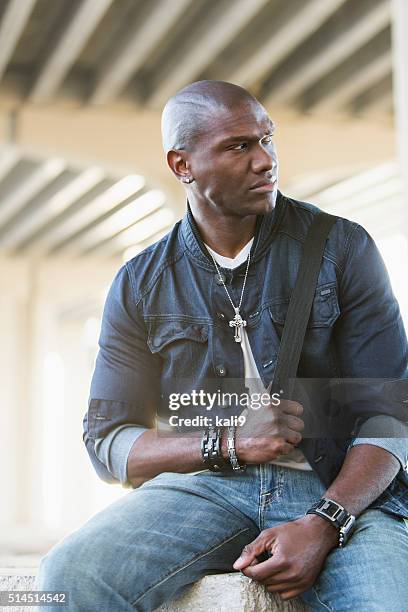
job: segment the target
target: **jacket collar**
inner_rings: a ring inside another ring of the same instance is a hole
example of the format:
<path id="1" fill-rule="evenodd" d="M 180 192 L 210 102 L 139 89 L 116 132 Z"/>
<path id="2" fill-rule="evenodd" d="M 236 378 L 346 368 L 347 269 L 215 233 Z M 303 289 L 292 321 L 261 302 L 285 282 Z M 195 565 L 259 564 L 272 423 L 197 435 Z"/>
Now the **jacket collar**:
<path id="1" fill-rule="evenodd" d="M 251 261 L 254 262 L 261 258 L 261 257 L 269 246 L 279 227 L 285 211 L 285 197 L 278 191 L 276 203 L 272 212 L 267 214 L 258 216 L 256 226 L 254 240 L 251 250 Z M 188 251 L 203 267 L 213 270 L 213 262 L 203 242 L 191 210 L 188 200 L 186 213 L 181 221 L 181 234 Z"/>

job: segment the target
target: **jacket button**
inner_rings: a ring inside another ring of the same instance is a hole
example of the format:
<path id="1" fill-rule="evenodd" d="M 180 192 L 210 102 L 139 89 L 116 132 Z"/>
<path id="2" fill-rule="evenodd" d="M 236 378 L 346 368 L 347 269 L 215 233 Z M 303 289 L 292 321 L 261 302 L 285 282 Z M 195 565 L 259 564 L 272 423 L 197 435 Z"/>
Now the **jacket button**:
<path id="1" fill-rule="evenodd" d="M 216 283 L 219 285 L 224 285 L 222 284 L 226 282 L 226 276 L 223 274 L 217 274 L 215 278 L 216 278 Z"/>
<path id="2" fill-rule="evenodd" d="M 221 312 L 217 312 L 217 315 L 218 319 L 223 320 L 225 319 L 225 315 Z"/>
<path id="3" fill-rule="evenodd" d="M 226 369 L 224 365 L 222 364 L 218 365 L 217 365 L 215 369 L 218 376 L 222 377 L 226 376 Z"/>

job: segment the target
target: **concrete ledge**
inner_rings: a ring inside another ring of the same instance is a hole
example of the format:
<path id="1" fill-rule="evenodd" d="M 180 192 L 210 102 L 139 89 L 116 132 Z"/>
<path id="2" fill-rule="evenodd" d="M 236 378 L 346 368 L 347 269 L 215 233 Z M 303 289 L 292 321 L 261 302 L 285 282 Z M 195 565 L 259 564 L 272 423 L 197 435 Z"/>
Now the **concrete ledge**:
<path id="1" fill-rule="evenodd" d="M 217 612 L 305 612 L 309 610 L 300 599 L 285 602 L 281 601 L 279 597 L 269 594 L 263 586 L 239 573 L 209 575 L 187 588 L 182 596 L 158 608 L 156 612 Z M 19 566 L 22 560 L 15 563 L 11 562 L 8 567 L 0 568 L 0 590 L 30 590 L 34 588 L 35 577 L 37 573 L 37 567 L 29 567 Z M 37 608 L 29 607 L 14 607 L 9 609 L 18 612 L 32 612 Z"/>
<path id="2" fill-rule="evenodd" d="M 35 579 L 37 572 L 37 567 L 33 566 L 31 568 L 29 563 L 26 565 L 23 558 L 16 561 L 12 560 L 5 566 L 0 566 L 0 591 L 16 591 L 33 590 Z M 17 606 L 7 607 L 0 606 L 1 610 L 16 612 L 35 612 L 36 607 Z"/>
<path id="3" fill-rule="evenodd" d="M 196 583 L 186 589 L 185 593 L 180 597 L 167 604 L 162 605 L 156 612 L 208 612 L 208 609 L 212 612 L 305 612 L 310 609 L 299 599 L 284 602 L 279 597 L 268 593 L 263 586 L 238 572 L 225 574 L 218 574 L 206 576 Z"/>
<path id="4" fill-rule="evenodd" d="M 35 578 L 37 574 L 39 561 L 38 557 L 32 558 L 28 557 L 18 556 L 5 559 L 1 558 L 0 569 L 0 590 L 28 590 L 33 589 Z"/>

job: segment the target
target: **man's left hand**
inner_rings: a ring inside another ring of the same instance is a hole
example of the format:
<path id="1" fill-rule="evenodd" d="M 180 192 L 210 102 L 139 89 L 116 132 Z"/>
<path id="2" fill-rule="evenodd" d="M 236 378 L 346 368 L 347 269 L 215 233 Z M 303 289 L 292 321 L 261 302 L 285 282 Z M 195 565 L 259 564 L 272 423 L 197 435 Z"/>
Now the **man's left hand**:
<path id="1" fill-rule="evenodd" d="M 302 518 L 267 529 L 263 530 L 258 537 L 245 547 L 240 556 L 233 565 L 234 569 L 241 570 L 243 574 L 265 585 L 268 591 L 278 593 L 284 601 L 292 598 L 311 588 L 320 572 L 328 554 L 338 543 L 338 530 L 323 518 L 315 515 L 307 515 Z M 256 558 L 266 552 L 272 555 L 268 560 L 261 562 Z"/>

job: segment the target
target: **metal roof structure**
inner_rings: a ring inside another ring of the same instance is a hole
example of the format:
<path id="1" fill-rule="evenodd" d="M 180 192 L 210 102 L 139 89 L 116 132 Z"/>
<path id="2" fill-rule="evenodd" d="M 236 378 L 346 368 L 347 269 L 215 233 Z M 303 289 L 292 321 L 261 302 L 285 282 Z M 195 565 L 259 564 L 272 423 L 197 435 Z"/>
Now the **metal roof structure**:
<path id="1" fill-rule="evenodd" d="M 0 251 L 15 254 L 51 254 L 84 255 L 102 252 L 104 256 L 120 255 L 129 247 L 139 244 L 141 248 L 159 236 L 174 223 L 174 213 L 165 206 L 166 197 L 163 191 L 149 188 L 144 177 L 136 174 L 121 175 L 109 173 L 99 166 L 80 167 L 57 157 L 46 158 L 22 153 L 16 148 L 4 146 L 0 153 Z"/>
<path id="2" fill-rule="evenodd" d="M 391 83 L 392 76 L 390 19 L 391 0 L 183 0 L 0 0 L 0 97 L 7 94 L 20 102 L 48 103 L 65 97 L 81 104 L 105 105 L 123 98 L 139 106 L 161 107 L 168 97 L 187 83 L 203 78 L 229 80 L 251 89 L 261 100 L 283 103 L 308 111 L 318 108 L 339 108 L 351 113 L 360 112 L 374 106 L 390 109 L 392 100 Z"/>
<path id="3" fill-rule="evenodd" d="M 174 212 L 167 205 L 164 191 L 150 187 L 143 176 L 132 174 L 122 175 L 109 173 L 99 166 L 80 167 L 60 158 L 46 158 L 22 153 L 14 147 L 3 147 L 0 152 L 0 252 L 16 255 L 50 255 L 59 254 L 71 256 L 97 255 L 103 257 L 120 256 L 129 248 L 135 253 L 166 233 L 176 220 Z M 355 220 L 366 226 L 379 228 L 379 236 L 398 231 L 404 208 L 402 180 L 394 161 L 357 174 L 323 182 L 318 189 L 305 183 L 290 187 L 288 192 L 291 196 L 310 201 L 326 210 Z"/>
<path id="4" fill-rule="evenodd" d="M 305 113 L 325 111 L 354 116 L 375 111 L 389 118 L 392 110 L 391 0 L 202 0 L 0 0 L 0 102 L 9 108 L 44 107 L 66 102 L 74 108 L 112 107 L 123 102 L 136 112 L 141 109 L 159 110 L 173 93 L 191 81 L 202 79 L 218 79 L 232 81 L 249 89 L 266 105 L 274 105 Z M 0 149 L 0 253 L 14 254 L 53 253 L 117 255 L 135 244 L 141 248 L 163 233 L 174 222 L 174 213 L 166 203 L 166 195 L 152 186 L 145 176 L 116 175 L 98 166 L 83 167 L 59 157 L 46 158 L 23 151 L 12 140 Z"/>

